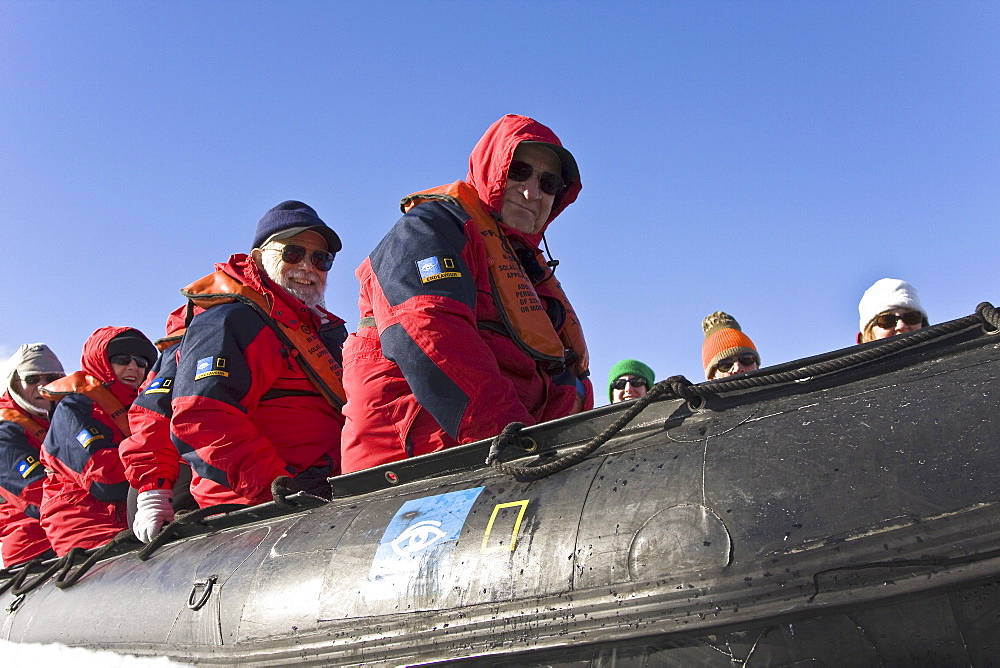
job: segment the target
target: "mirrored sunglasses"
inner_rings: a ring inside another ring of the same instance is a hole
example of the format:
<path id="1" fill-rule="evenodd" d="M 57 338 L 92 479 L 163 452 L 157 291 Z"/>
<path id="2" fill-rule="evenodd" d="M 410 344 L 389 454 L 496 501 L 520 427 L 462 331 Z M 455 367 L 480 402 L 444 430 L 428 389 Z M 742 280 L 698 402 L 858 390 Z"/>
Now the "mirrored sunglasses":
<path id="1" fill-rule="evenodd" d="M 539 187 L 542 192 L 550 196 L 555 196 L 561 193 L 565 189 L 565 184 L 560 176 L 549 172 L 540 172 L 539 177 Z M 507 178 L 519 182 L 523 182 L 529 179 L 532 175 L 534 171 L 534 166 L 519 160 L 512 160 L 509 166 Z"/>
<path id="2" fill-rule="evenodd" d="M 51 373 L 47 374 L 35 374 L 27 375 L 23 378 L 23 382 L 27 385 L 47 384 L 63 377 L 63 374 L 55 373 Z"/>
<path id="3" fill-rule="evenodd" d="M 620 378 L 613 381 L 612 388 L 616 390 L 621 390 L 625 389 L 626 385 L 630 385 L 634 388 L 641 387 L 646 387 L 648 384 L 645 378 Z"/>
<path id="4" fill-rule="evenodd" d="M 146 358 L 138 355 L 128 354 L 117 354 L 109 357 L 110 363 L 126 366 L 132 361 L 140 368 L 144 369 L 148 367 L 150 363 Z"/>
<path id="5" fill-rule="evenodd" d="M 304 247 L 292 244 L 281 246 L 275 246 L 270 249 L 281 253 L 281 257 L 284 262 L 294 265 L 300 263 L 306 256 L 308 252 Z M 319 271 L 326 272 L 330 270 L 334 261 L 335 255 L 327 251 L 313 250 L 309 256 L 312 263 Z"/>
<path id="6" fill-rule="evenodd" d="M 923 322 L 923 315 L 915 311 L 911 311 L 900 315 L 892 313 L 887 313 L 881 314 L 874 319 L 874 324 L 883 329 L 892 329 L 896 327 L 898 321 L 902 320 L 904 324 L 911 326 Z"/>
<path id="7" fill-rule="evenodd" d="M 741 365 L 745 367 L 753 365 L 757 363 L 757 359 L 755 355 L 751 353 L 745 353 L 740 355 L 722 359 L 716 364 L 716 368 L 723 372 L 729 372 L 738 360 Z"/>

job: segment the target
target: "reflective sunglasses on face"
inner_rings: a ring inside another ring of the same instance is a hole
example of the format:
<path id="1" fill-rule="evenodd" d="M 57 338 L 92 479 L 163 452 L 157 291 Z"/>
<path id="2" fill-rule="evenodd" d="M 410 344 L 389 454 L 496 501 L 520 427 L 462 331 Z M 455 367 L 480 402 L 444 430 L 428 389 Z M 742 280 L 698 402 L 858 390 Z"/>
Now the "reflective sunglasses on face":
<path id="1" fill-rule="evenodd" d="M 902 320 L 904 324 L 911 326 L 922 323 L 923 317 L 921 313 L 915 311 L 911 311 L 901 315 L 897 315 L 893 313 L 887 313 L 881 314 L 874 319 L 874 324 L 883 329 L 894 329 L 898 321 Z"/>
<path id="2" fill-rule="evenodd" d="M 555 196 L 561 193 L 565 187 L 565 184 L 560 176 L 549 172 L 540 172 L 539 177 L 539 187 L 542 192 L 550 196 Z M 523 182 L 529 179 L 532 175 L 534 171 L 534 166 L 519 160 L 512 160 L 509 166 L 508 173 L 508 179 L 518 182 Z"/>
<path id="3" fill-rule="evenodd" d="M 745 353 L 738 356 L 730 357 L 722 359 L 716 364 L 716 368 L 720 371 L 725 372 L 729 372 L 733 367 L 737 360 L 744 367 L 752 366 L 758 362 L 756 356 L 751 353 Z"/>
<path id="4" fill-rule="evenodd" d="M 25 385 L 47 384 L 63 377 L 63 374 L 55 373 L 50 373 L 48 374 L 33 374 L 25 376 L 23 379 Z"/>
<path id="5" fill-rule="evenodd" d="M 621 390 L 625 389 L 626 385 L 630 385 L 634 388 L 642 387 L 646 387 L 648 384 L 645 379 L 640 377 L 641 378 L 620 378 L 615 380 L 612 384 L 612 388 L 616 390 Z"/>
<path id="6" fill-rule="evenodd" d="M 281 253 L 281 257 L 284 262 L 294 265 L 299 264 L 306 256 L 308 252 L 304 247 L 292 244 L 281 246 L 275 246 L 269 249 Z M 319 271 L 326 272 L 330 270 L 334 261 L 334 254 L 326 251 L 317 250 L 313 250 L 309 256 L 312 263 Z"/>
<path id="7" fill-rule="evenodd" d="M 117 354 L 109 357 L 110 363 L 126 366 L 133 360 L 139 368 L 144 369 L 149 366 L 149 362 L 145 357 L 129 354 Z"/>

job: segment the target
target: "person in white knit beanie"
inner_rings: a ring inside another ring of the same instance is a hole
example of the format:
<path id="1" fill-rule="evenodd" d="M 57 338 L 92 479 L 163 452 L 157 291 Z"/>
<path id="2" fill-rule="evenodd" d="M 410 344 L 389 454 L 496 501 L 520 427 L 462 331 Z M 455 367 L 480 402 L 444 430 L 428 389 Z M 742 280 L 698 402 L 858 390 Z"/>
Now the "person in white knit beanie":
<path id="1" fill-rule="evenodd" d="M 921 303 L 916 289 L 909 283 L 900 279 L 884 278 L 877 281 L 866 290 L 859 304 L 859 332 L 856 339 L 859 344 L 918 330 L 929 325 L 928 316 Z"/>

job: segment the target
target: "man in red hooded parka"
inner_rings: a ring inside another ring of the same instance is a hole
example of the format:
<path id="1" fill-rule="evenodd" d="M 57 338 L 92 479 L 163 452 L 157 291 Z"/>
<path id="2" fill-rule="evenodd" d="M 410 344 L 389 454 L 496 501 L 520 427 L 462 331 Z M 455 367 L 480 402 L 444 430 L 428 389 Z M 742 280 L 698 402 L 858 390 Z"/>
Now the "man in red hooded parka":
<path id="1" fill-rule="evenodd" d="M 576 160 L 549 128 L 525 116 L 507 115 L 492 125 L 473 150 L 467 180 L 416 193 L 402 200 L 404 215 L 356 271 L 361 284 L 359 330 L 345 345 L 346 422 L 342 439 L 342 466 L 345 473 L 494 436 L 512 421 L 532 425 L 593 407 L 587 351 L 579 321 L 553 272 L 556 263 L 546 262 L 539 248 L 546 226 L 574 200 L 582 189 Z"/>
<path id="2" fill-rule="evenodd" d="M 48 473 L 43 489 L 41 523 L 57 555 L 62 556 L 75 547 L 87 549 L 104 545 L 127 526 L 125 504 L 128 488 L 117 446 L 129 433 L 127 411 L 157 354 L 154 346 L 139 330 L 126 327 L 103 327 L 94 332 L 84 344 L 80 371 L 46 385 L 41 392 L 48 398 L 61 400 L 53 413 L 50 428 L 44 441 L 41 456 Z"/>

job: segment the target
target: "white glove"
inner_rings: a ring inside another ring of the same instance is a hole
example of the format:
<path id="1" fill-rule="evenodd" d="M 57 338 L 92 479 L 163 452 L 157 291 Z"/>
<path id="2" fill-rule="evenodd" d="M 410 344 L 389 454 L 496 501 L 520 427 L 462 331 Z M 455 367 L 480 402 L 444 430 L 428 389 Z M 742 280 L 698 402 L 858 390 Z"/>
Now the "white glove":
<path id="1" fill-rule="evenodd" d="M 150 542 L 161 530 L 167 524 L 174 520 L 174 512 L 172 504 L 172 491 L 167 489 L 141 491 L 137 497 L 137 508 L 132 527 L 134 535 L 144 543 Z"/>

